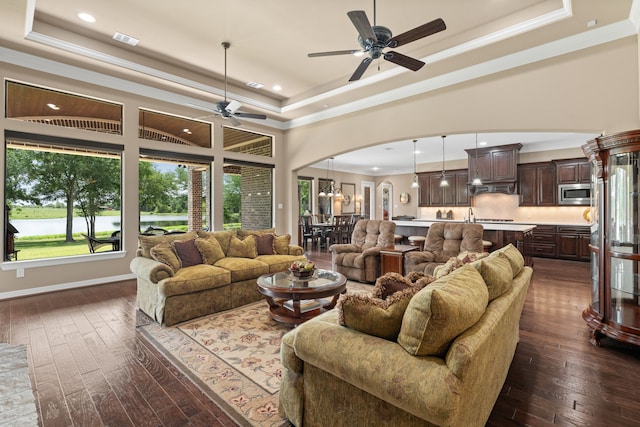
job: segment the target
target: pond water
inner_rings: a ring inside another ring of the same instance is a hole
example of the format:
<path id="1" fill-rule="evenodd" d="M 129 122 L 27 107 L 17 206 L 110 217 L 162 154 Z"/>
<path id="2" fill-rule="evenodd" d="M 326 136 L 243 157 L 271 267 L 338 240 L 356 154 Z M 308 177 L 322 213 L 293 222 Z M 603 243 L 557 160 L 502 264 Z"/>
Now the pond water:
<path id="1" fill-rule="evenodd" d="M 56 218 L 52 219 L 14 219 L 9 221 L 19 232 L 16 238 L 31 236 L 58 234 L 65 234 L 66 224 L 66 218 Z M 143 230 L 150 226 L 164 228 L 169 228 L 181 225 L 187 225 L 188 219 L 186 215 L 141 215 L 140 220 L 140 228 Z M 96 219 L 96 232 L 107 231 L 114 231 L 121 229 L 121 219 L 117 216 L 98 216 Z M 85 219 L 82 217 L 73 218 L 73 233 L 87 233 L 87 227 Z"/>

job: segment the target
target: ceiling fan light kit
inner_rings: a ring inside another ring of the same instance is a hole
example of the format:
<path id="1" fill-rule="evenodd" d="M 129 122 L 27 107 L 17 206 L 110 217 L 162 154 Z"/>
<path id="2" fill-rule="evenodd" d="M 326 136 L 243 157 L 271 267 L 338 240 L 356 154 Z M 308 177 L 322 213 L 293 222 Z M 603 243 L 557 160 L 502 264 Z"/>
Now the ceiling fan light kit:
<path id="1" fill-rule="evenodd" d="M 386 48 L 395 48 L 445 30 L 447 25 L 439 18 L 394 37 L 392 31 L 387 27 L 376 25 L 376 4 L 374 0 L 374 25 L 372 26 L 365 12 L 360 10 L 347 12 L 347 14 L 358 32 L 358 42 L 362 48 L 361 52 L 368 54 L 360 63 L 348 81 L 355 81 L 360 79 L 374 59 L 381 58 L 416 72 L 426 64 L 422 61 L 394 51 L 382 52 Z M 350 54 L 355 54 L 358 50 L 342 50 L 338 51 L 319 52 L 307 54 L 310 57 L 315 57 Z"/>
<path id="2" fill-rule="evenodd" d="M 242 123 L 235 117 L 257 119 L 262 120 L 266 119 L 266 115 L 260 114 L 244 113 L 237 111 L 242 105 L 240 102 L 234 100 L 228 101 L 227 98 L 227 51 L 230 47 L 230 43 L 225 41 L 221 43 L 221 44 L 225 51 L 224 56 L 224 100 L 215 104 L 215 108 L 213 109 L 202 107 L 229 120 L 232 125 L 236 127 L 241 126 Z"/>

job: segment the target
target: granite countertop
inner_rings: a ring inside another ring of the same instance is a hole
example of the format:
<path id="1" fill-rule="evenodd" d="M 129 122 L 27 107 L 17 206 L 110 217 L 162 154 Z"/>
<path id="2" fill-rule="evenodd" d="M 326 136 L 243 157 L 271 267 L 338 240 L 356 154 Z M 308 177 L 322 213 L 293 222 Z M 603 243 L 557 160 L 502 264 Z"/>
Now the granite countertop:
<path id="1" fill-rule="evenodd" d="M 489 230 L 519 231 L 528 231 L 533 229 L 537 226 L 534 224 L 524 224 L 509 222 L 476 222 L 479 224 L 483 225 L 484 229 Z M 396 226 L 423 227 L 428 227 L 437 222 L 447 222 L 462 223 L 465 221 L 459 220 L 435 220 L 413 219 L 415 220 L 401 221 L 395 220 Z"/>

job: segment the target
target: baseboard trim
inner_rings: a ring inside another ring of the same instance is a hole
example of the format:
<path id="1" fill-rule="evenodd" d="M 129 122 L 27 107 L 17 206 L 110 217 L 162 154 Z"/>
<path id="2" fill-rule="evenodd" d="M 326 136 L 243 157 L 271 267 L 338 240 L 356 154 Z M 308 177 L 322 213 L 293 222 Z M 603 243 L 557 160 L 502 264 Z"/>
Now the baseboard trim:
<path id="1" fill-rule="evenodd" d="M 90 286 L 100 285 L 113 282 L 135 279 L 136 277 L 133 273 L 121 275 L 93 279 L 66 283 L 26 289 L 15 291 L 4 292 L 0 293 L 0 300 L 17 298 L 39 294 Z"/>

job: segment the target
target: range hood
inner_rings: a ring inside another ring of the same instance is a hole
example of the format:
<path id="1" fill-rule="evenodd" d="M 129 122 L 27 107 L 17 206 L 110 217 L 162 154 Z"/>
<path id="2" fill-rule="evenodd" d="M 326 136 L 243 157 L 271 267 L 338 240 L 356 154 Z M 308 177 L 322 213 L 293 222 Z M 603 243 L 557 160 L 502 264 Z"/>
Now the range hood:
<path id="1" fill-rule="evenodd" d="M 477 176 L 481 179 L 482 185 L 477 186 L 469 185 L 469 191 L 470 195 L 475 195 L 487 193 L 517 194 L 517 166 L 519 158 L 519 152 L 522 147 L 521 143 L 490 147 L 484 147 L 476 149 L 467 149 L 469 169 L 469 179 L 472 180 Z"/>
<path id="2" fill-rule="evenodd" d="M 509 183 L 505 183 L 485 184 L 484 181 L 482 185 L 469 185 L 469 195 L 476 195 L 490 193 L 497 193 L 504 194 L 513 195 L 517 194 L 517 182 L 513 181 L 515 182 Z"/>

